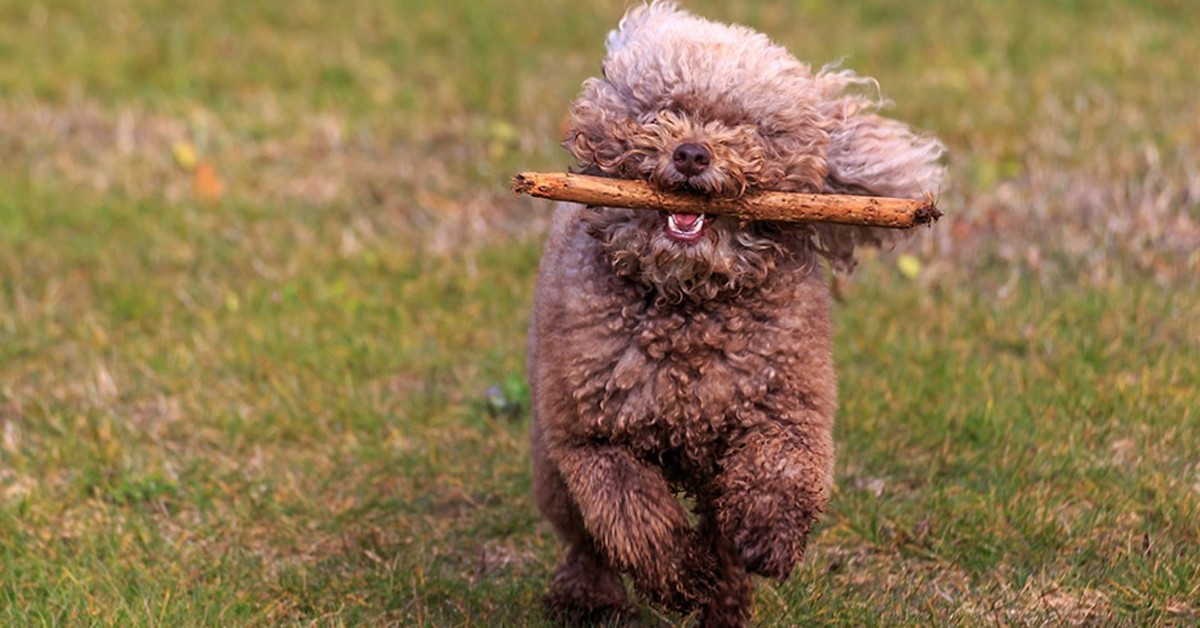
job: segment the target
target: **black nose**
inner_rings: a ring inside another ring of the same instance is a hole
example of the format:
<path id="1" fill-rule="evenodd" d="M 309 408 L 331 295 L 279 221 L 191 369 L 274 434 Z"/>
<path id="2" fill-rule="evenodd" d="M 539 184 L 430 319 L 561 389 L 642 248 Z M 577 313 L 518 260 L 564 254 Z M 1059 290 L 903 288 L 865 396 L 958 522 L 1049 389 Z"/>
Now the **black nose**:
<path id="1" fill-rule="evenodd" d="M 673 162 L 676 169 L 679 173 L 687 177 L 696 176 L 704 172 L 710 164 L 712 159 L 711 152 L 703 146 L 693 143 L 683 143 L 676 148 L 673 154 Z"/>

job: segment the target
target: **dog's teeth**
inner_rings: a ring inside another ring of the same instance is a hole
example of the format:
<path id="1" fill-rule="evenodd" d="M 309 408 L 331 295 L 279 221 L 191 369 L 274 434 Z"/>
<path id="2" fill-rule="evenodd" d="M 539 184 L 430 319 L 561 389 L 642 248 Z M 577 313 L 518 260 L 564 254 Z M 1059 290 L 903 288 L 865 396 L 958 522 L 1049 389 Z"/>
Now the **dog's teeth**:
<path id="1" fill-rule="evenodd" d="M 703 228 L 705 221 L 705 215 L 696 216 L 695 220 L 686 228 L 680 226 L 675 214 L 668 215 L 668 222 L 671 229 L 676 232 L 685 235 L 693 235 L 697 233 Z"/>

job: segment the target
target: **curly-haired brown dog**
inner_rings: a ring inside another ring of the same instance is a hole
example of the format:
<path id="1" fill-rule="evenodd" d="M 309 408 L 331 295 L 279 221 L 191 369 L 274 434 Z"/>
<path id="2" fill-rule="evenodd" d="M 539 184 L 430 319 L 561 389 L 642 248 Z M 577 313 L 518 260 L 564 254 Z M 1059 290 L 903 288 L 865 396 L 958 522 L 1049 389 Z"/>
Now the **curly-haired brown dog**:
<path id="1" fill-rule="evenodd" d="M 532 448 L 536 502 L 567 547 L 567 558 L 555 575 L 545 602 L 553 615 L 573 623 L 619 616 L 630 608 L 620 572 L 629 573 L 637 590 L 649 601 L 684 613 L 700 608 L 703 625 L 743 625 L 750 616 L 753 574 L 785 579 L 801 557 L 807 534 L 829 500 L 834 457 L 831 433 L 836 404 L 829 291 L 819 258 L 841 271 L 853 268 L 855 246 L 880 244 L 894 232 L 862 227 L 740 222 L 734 218 L 562 205 L 557 208 L 541 266 L 530 338 L 529 369 L 533 399 Z M 664 1 L 632 8 L 608 39 L 602 78 L 588 79 L 573 107 L 566 145 L 587 173 L 646 180 L 663 189 L 683 189 L 714 196 L 736 196 L 754 190 L 851 193 L 917 198 L 938 190 L 942 145 L 872 113 L 878 103 L 851 90 L 874 83 L 847 71 L 812 71 L 758 32 L 699 19 Z M 692 525 L 679 493 L 691 496 L 699 523 Z"/>

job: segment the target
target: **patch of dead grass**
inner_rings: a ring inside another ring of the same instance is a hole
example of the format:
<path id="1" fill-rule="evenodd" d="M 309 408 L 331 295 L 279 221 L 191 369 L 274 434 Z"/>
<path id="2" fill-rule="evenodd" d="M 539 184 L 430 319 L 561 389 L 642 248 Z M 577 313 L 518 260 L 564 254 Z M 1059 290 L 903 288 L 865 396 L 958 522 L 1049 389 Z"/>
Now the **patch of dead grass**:
<path id="1" fill-rule="evenodd" d="M 1191 112 L 1171 110 L 1153 122 L 1107 91 L 1078 94 L 1071 104 L 1050 95 L 1042 100 L 1026 134 L 1014 174 L 1006 177 L 978 176 L 974 182 L 966 179 L 964 170 L 970 156 L 960 156 L 953 162 L 944 202 L 948 217 L 934 229 L 925 246 L 937 271 L 948 272 L 947 264 L 971 266 L 981 258 L 994 257 L 1016 275 L 1028 274 L 1052 284 L 1078 280 L 1095 285 L 1107 285 L 1129 273 L 1149 276 L 1163 283 L 1200 275 L 1200 133 L 1193 123 L 1200 113 L 1193 102 Z"/>
<path id="2" fill-rule="evenodd" d="M 134 200 L 159 199 L 172 204 L 212 201 L 213 191 L 202 189 L 187 164 L 180 164 L 173 149 L 182 144 L 193 146 L 198 160 L 214 167 L 224 192 L 219 194 L 234 202 L 283 207 L 335 207 L 356 212 L 343 237 L 342 250 L 348 254 L 359 248 L 362 238 L 401 237 L 434 253 L 446 253 L 496 238 L 526 235 L 546 227 L 545 212 L 530 211 L 530 201 L 515 198 L 499 185 L 492 188 L 465 185 L 471 165 L 487 161 L 488 144 L 466 131 L 445 130 L 447 136 L 413 139 L 351 123 L 347 117 L 330 113 L 302 115 L 291 121 L 270 117 L 245 121 L 241 115 L 225 119 L 200 108 L 185 118 L 126 106 L 112 111 L 91 103 L 60 105 L 0 103 L 0 154 L 8 163 L 24 163 L 32 180 L 44 185 L 65 185 Z"/>
<path id="3" fill-rule="evenodd" d="M 836 589 L 856 589 L 872 596 L 904 601 L 907 605 L 932 611 L 951 622 L 966 625 L 990 624 L 1044 626 L 1102 625 L 1115 619 L 1113 604 L 1108 595 L 1093 587 L 1070 588 L 1045 575 L 1028 579 L 1020 590 L 1009 585 L 1010 577 L 1004 576 L 981 581 L 954 563 L 905 555 L 867 545 L 820 541 L 812 547 L 805 561 L 824 571 Z M 782 603 L 782 598 L 765 590 L 759 602 L 774 612 L 772 601 Z"/>
<path id="4" fill-rule="evenodd" d="M 969 623 L 984 621 L 992 623 L 1034 626 L 1071 626 L 1104 625 L 1115 620 L 1114 610 L 1108 595 L 1092 587 L 1086 587 L 1075 589 L 1063 587 L 1046 577 L 1030 578 L 1020 590 L 1014 590 L 1006 585 L 1002 585 L 991 600 L 967 600 L 960 608 L 960 616 Z"/>

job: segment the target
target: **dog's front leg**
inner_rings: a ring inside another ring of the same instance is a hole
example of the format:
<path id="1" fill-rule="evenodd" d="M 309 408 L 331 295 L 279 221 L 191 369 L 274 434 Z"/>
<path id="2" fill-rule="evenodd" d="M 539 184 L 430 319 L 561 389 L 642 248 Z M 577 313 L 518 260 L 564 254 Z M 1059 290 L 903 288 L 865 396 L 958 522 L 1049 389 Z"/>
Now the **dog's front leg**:
<path id="1" fill-rule="evenodd" d="M 717 521 L 722 534 L 731 541 L 739 553 L 747 571 L 776 579 L 787 578 L 803 553 L 810 528 L 826 507 L 830 493 L 834 446 L 826 433 L 806 433 L 795 426 L 772 425 L 748 431 L 728 451 L 722 462 L 722 471 L 718 478 Z"/>
<path id="2" fill-rule="evenodd" d="M 689 612 L 707 601 L 711 593 L 713 564 L 711 553 L 689 526 L 686 513 L 673 494 L 659 470 L 638 460 L 626 450 L 608 445 L 585 445 L 560 451 L 557 461 L 567 485 L 578 505 L 585 527 L 613 564 L 633 577 L 636 588 L 653 602 L 681 612 Z"/>

